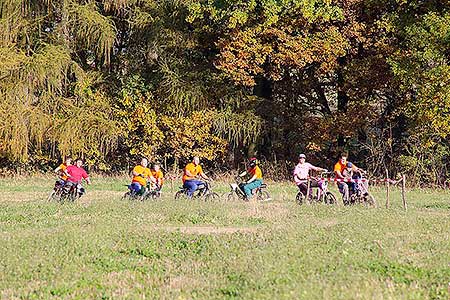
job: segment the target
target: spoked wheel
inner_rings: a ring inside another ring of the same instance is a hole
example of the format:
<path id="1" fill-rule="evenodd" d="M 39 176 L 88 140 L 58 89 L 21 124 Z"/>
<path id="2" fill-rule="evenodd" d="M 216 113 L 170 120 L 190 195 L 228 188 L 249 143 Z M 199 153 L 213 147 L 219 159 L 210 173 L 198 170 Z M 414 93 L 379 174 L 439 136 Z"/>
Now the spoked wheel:
<path id="1" fill-rule="evenodd" d="M 174 198 L 176 200 L 186 199 L 187 197 L 187 196 L 184 191 L 180 190 L 176 192 Z"/>
<path id="2" fill-rule="evenodd" d="M 47 202 L 48 200 L 49 202 L 53 200 L 55 200 L 55 196 L 56 192 L 55 190 L 52 190 L 49 194 L 47 198 Z"/>
<path id="3" fill-rule="evenodd" d="M 52 190 L 49 195 L 47 199 L 47 201 L 51 201 L 55 200 L 58 201 L 60 197 L 60 195 L 58 195 L 59 190 Z"/>
<path id="4" fill-rule="evenodd" d="M 133 192 L 128 191 L 123 195 L 121 199 L 125 201 L 142 201 L 144 200 L 144 196 L 143 195 L 139 195 Z"/>
<path id="5" fill-rule="evenodd" d="M 330 192 L 326 192 L 325 197 L 325 204 L 333 205 L 337 204 L 337 200 L 335 196 Z"/>
<path id="6" fill-rule="evenodd" d="M 49 195 L 47 200 L 49 201 L 53 201 L 62 202 L 63 200 L 63 193 L 62 189 L 58 189 L 56 190 L 52 190 L 52 191 Z"/>
<path id="7" fill-rule="evenodd" d="M 220 196 L 215 192 L 211 192 L 207 194 L 204 197 L 205 201 L 208 202 L 213 202 L 218 201 L 220 200 Z"/>
<path id="8" fill-rule="evenodd" d="M 304 204 L 305 200 L 306 197 L 304 196 L 302 192 L 298 192 L 296 196 L 296 202 L 300 205 Z"/>
<path id="9" fill-rule="evenodd" d="M 59 198 L 59 201 L 62 202 L 70 201 L 70 191 L 64 190 L 63 191 L 62 189 L 61 194 Z"/>
<path id="10" fill-rule="evenodd" d="M 356 194 L 352 194 L 349 198 L 348 204 L 353 205 L 359 202 L 359 200 L 360 200 Z"/>
<path id="11" fill-rule="evenodd" d="M 121 200 L 126 201 L 132 200 L 131 199 L 132 197 L 130 192 L 126 192 L 121 198 Z"/>
<path id="12" fill-rule="evenodd" d="M 149 192 L 141 196 L 141 200 L 143 201 L 148 200 L 153 200 L 155 197 L 153 193 L 151 192 Z"/>
<path id="13" fill-rule="evenodd" d="M 76 186 L 71 185 L 67 185 L 63 187 L 60 192 L 60 202 L 73 202 L 79 197 L 78 192 L 78 188 L 77 190 Z"/>
<path id="14" fill-rule="evenodd" d="M 67 200 L 71 202 L 72 202 L 76 201 L 79 197 L 77 189 L 75 189 L 71 191 L 68 195 Z"/>
<path id="15" fill-rule="evenodd" d="M 152 200 L 156 200 L 160 199 L 161 195 L 160 193 L 156 192 L 155 192 L 151 194 L 151 198 Z"/>
<path id="16" fill-rule="evenodd" d="M 365 203 L 367 206 L 376 208 L 377 206 L 377 204 L 374 197 L 370 194 L 369 194 L 364 197 Z"/>
<path id="17" fill-rule="evenodd" d="M 268 191 L 259 191 L 257 195 L 257 200 L 261 202 L 264 202 L 272 200 L 270 195 Z"/>
<path id="18" fill-rule="evenodd" d="M 234 191 L 233 191 L 226 193 L 222 196 L 226 201 L 231 202 L 236 201 L 238 200 L 238 196 L 236 195 Z"/>

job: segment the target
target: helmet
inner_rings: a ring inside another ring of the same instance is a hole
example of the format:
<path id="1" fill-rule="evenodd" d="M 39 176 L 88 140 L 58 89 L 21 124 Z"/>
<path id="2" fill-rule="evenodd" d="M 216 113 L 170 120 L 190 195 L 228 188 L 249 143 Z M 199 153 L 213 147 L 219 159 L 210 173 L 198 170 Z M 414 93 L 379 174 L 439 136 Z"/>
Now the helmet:
<path id="1" fill-rule="evenodd" d="M 301 159 L 301 158 L 305 158 L 306 160 L 306 155 L 302 153 L 303 154 L 300 154 L 298 158 Z"/>
<path id="2" fill-rule="evenodd" d="M 353 164 L 350 162 L 347 163 L 347 168 L 352 168 Z"/>
<path id="3" fill-rule="evenodd" d="M 258 160 L 254 157 L 253 157 L 249 159 L 248 163 L 250 168 L 254 168 L 258 163 Z"/>

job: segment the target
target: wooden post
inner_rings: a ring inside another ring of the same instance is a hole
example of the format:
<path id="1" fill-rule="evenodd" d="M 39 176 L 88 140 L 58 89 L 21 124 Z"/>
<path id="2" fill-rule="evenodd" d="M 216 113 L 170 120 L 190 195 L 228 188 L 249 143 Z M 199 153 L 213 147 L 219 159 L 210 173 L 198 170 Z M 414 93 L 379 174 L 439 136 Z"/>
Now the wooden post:
<path id="1" fill-rule="evenodd" d="M 386 169 L 386 207 L 388 210 L 390 203 L 390 189 L 389 176 L 388 169 Z"/>
<path id="2" fill-rule="evenodd" d="M 406 195 L 406 177 L 403 173 L 402 178 L 402 197 L 403 207 L 406 211 L 407 209 Z"/>
<path id="3" fill-rule="evenodd" d="M 310 193 L 310 179 L 308 176 L 307 185 L 307 189 L 306 198 L 306 202 L 310 203 L 309 199 Z"/>

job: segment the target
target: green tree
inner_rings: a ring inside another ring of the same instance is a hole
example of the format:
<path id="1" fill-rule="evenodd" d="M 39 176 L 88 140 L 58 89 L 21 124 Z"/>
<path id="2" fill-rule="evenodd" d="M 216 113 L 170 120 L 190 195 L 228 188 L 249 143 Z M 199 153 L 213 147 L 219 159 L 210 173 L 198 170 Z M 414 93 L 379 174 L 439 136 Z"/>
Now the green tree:
<path id="1" fill-rule="evenodd" d="M 13 161 L 27 162 L 31 155 L 43 154 L 50 158 L 55 157 L 55 148 L 62 154 L 83 154 L 93 158 L 98 158 L 113 150 L 118 133 L 114 120 L 110 119 L 111 101 L 102 87 L 98 65 L 109 63 L 111 50 L 115 39 L 115 29 L 113 23 L 106 17 L 101 14 L 95 2 L 69 1 L 2 1 L 0 8 L 0 67 L 1 71 L 0 84 L 0 136 L 2 143 L 0 147 L 1 155 Z"/>

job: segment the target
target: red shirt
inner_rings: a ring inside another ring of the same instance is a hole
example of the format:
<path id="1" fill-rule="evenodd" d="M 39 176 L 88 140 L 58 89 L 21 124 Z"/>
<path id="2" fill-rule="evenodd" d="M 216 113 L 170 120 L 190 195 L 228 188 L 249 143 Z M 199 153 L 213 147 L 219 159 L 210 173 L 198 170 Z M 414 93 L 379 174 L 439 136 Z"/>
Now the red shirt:
<path id="1" fill-rule="evenodd" d="M 68 179 L 68 181 L 76 183 L 80 183 L 83 178 L 86 179 L 89 177 L 85 170 L 84 169 L 80 167 L 80 168 L 74 165 L 72 165 L 67 167 L 66 171 L 70 176 Z"/>

